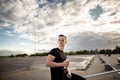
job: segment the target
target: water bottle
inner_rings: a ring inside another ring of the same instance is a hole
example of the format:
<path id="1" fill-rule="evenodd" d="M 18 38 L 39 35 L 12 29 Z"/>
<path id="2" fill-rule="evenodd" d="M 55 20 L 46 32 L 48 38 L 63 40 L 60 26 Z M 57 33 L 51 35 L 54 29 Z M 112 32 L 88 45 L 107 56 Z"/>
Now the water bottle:
<path id="1" fill-rule="evenodd" d="M 66 61 L 68 61 L 69 63 L 70 60 L 67 56 Z M 67 69 L 67 67 L 64 67 L 64 69 Z"/>

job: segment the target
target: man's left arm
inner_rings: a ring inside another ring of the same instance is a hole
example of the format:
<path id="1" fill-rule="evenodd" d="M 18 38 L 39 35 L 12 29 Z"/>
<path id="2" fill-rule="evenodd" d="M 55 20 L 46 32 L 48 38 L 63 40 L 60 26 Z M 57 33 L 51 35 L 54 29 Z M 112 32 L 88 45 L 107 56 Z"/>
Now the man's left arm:
<path id="1" fill-rule="evenodd" d="M 68 74 L 67 72 L 67 77 L 69 78 L 73 77 L 72 76 L 71 72 L 69 68 L 67 68 Z"/>

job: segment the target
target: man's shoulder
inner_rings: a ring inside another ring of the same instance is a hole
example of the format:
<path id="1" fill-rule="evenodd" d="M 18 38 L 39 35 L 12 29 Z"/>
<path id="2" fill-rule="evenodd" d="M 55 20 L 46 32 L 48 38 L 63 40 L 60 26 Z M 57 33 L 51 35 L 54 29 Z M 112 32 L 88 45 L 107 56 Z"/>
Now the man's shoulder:
<path id="1" fill-rule="evenodd" d="M 59 49 L 57 48 L 52 48 L 51 51 Z"/>
<path id="2" fill-rule="evenodd" d="M 57 52 L 58 54 L 58 52 L 57 48 L 53 48 L 53 50 L 52 48 L 49 54 L 56 55 Z"/>

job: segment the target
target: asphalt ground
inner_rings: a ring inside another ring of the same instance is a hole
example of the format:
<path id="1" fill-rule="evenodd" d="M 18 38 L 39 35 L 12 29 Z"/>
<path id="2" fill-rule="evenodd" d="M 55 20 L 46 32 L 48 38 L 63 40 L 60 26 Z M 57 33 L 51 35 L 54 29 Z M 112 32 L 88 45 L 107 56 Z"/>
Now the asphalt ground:
<path id="1" fill-rule="evenodd" d="M 46 57 L 33 57 L 35 58 L 31 57 L 33 58 L 14 58 L 4 59 L 0 59 L 0 80 L 50 80 L 50 75 L 49 68 L 47 68 L 44 66 Z M 98 55 L 96 55 L 91 63 L 87 68 L 88 69 L 83 70 L 77 69 L 72 69 L 71 72 L 79 75 L 84 76 L 95 74 L 102 73 L 102 72 L 106 72 L 109 70 L 105 70 L 105 68 L 104 63 L 101 63 L 101 61 L 98 56 Z M 119 75 L 116 71 L 116 73 L 106 74 L 93 77 L 87 78 L 87 80 L 120 80 L 120 73 Z M 112 65 L 115 69 L 120 69 L 120 65 L 117 61 L 117 57 L 120 55 L 111 55 L 110 57 L 108 56 L 103 55 L 99 55 L 101 57 L 107 62 Z M 87 56 L 85 55 L 78 55 L 81 56 Z M 40 65 L 37 64 L 42 64 L 42 66 Z M 13 64 L 15 65 L 10 65 Z M 35 67 L 37 68 L 32 68 Z M 34 65 L 36 66 L 33 66 Z M 45 68 L 42 68 L 43 67 Z"/>

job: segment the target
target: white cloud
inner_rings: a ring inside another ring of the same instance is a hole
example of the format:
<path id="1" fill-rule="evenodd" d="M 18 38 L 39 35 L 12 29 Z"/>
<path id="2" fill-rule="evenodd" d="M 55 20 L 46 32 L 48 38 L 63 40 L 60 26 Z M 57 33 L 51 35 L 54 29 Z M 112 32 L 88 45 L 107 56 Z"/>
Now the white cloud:
<path id="1" fill-rule="evenodd" d="M 10 31 L 7 30 L 5 34 L 5 35 L 10 36 L 14 36 L 14 34 Z"/>
<path id="2" fill-rule="evenodd" d="M 53 4 L 46 1 L 40 4 L 46 4 L 40 8 L 39 7 L 39 3 L 38 5 L 37 0 L 23 0 L 21 1 L 19 0 L 15 2 L 11 1 L 6 2 L 8 3 L 3 3 L 2 1 L 2 6 L 0 9 L 1 9 L 0 16 L 1 19 L 14 24 L 13 28 L 15 33 L 19 33 L 19 37 L 25 39 L 42 44 L 37 47 L 42 49 L 46 48 L 50 48 L 49 49 L 55 45 L 56 45 L 57 41 L 57 36 L 62 33 L 63 34 L 67 35 L 70 39 L 71 38 L 78 35 L 86 32 L 91 33 L 91 32 L 96 34 L 97 35 L 104 35 L 107 33 L 114 33 L 112 32 L 120 33 L 120 27 L 119 29 L 120 23 L 119 24 L 120 18 L 120 11 L 119 7 L 120 3 L 119 2 L 115 2 L 113 3 L 108 1 L 96 0 L 97 1 L 91 0 L 87 2 L 87 0 L 79 1 L 81 0 L 67 0 L 65 5 L 63 5 L 60 3 L 57 4 L 53 3 Z M 101 13 L 97 20 L 93 20 L 93 18 L 90 13 L 91 8 L 92 9 L 94 9 L 99 5 L 103 11 L 103 13 Z M 71 44 L 68 46 L 74 46 L 76 45 Z M 110 23 L 117 21 L 118 21 L 118 23 Z M 113 37 L 114 34 L 109 35 Z M 74 40 L 72 40 L 73 42 L 74 44 Z M 85 37 L 89 37 L 89 34 L 88 36 Z M 8 4 L 8 6 L 5 5 Z"/>
<path id="3" fill-rule="evenodd" d="M 22 46 L 26 46 L 28 44 L 24 42 L 21 42 L 20 45 Z"/>
<path id="4" fill-rule="evenodd" d="M 31 34 L 22 34 L 18 37 L 25 39 L 32 41 L 34 41 L 34 36 Z"/>

